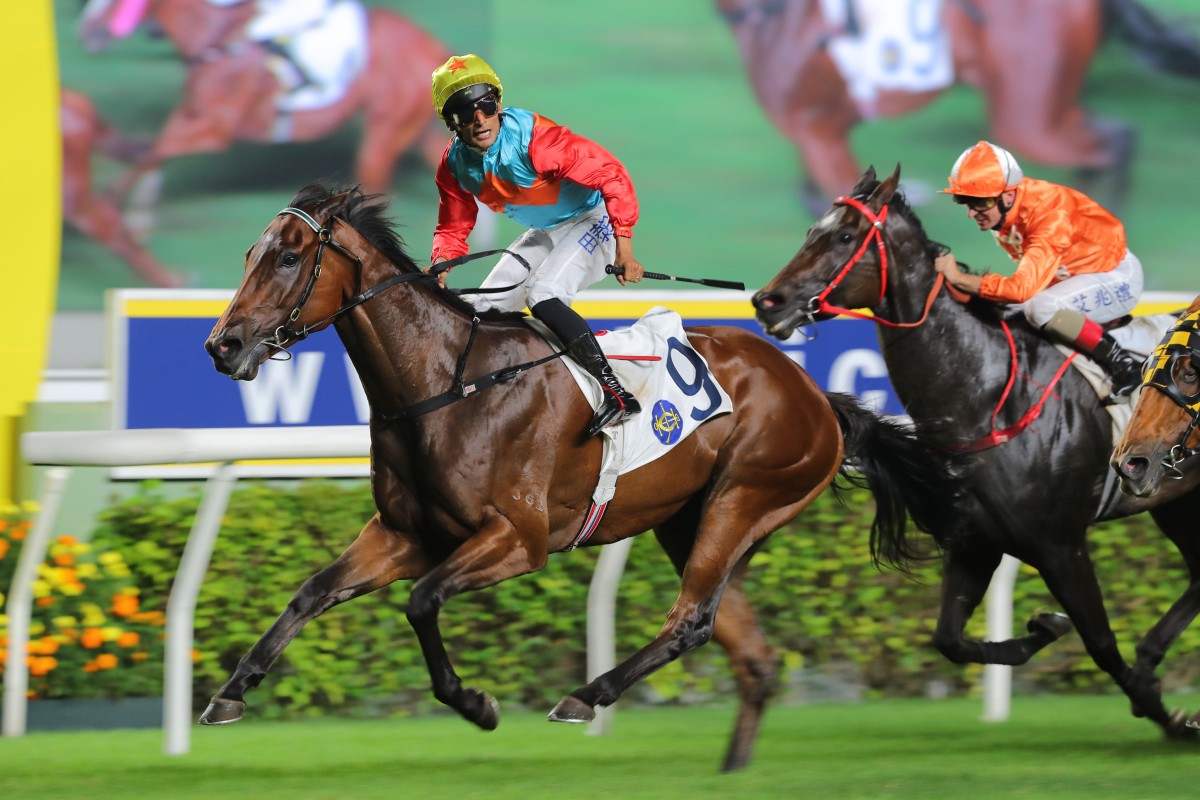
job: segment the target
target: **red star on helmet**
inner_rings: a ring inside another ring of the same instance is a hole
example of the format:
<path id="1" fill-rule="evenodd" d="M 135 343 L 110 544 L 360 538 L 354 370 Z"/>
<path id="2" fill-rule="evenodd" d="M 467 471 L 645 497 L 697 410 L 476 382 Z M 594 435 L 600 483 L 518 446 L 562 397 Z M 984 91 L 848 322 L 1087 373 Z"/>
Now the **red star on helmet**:
<path id="1" fill-rule="evenodd" d="M 467 69 L 467 64 L 461 59 L 456 57 L 452 58 L 448 66 L 448 70 L 452 73 L 462 69 Z"/>

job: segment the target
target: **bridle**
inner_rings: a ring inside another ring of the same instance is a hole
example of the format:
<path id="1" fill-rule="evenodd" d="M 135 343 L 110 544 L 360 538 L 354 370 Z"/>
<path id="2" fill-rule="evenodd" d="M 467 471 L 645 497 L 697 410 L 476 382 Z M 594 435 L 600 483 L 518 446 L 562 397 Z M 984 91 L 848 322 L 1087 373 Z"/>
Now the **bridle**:
<path id="1" fill-rule="evenodd" d="M 512 256 L 529 269 L 529 262 L 519 254 L 505 249 L 497 249 L 477 252 L 438 263 L 427 272 L 405 272 L 391 277 L 355 296 L 329 315 L 315 323 L 304 325 L 298 330 L 293 327 L 311 296 L 323 269 L 323 255 L 327 245 L 354 262 L 358 275 L 357 282 L 361 282 L 362 261 L 348 249 L 333 239 L 330 229 L 323 226 L 301 208 L 288 207 L 278 212 L 277 217 L 289 215 L 299 218 L 317 235 L 318 245 L 312 272 L 298 302 L 289 315 L 287 322 L 277 328 L 272 339 L 262 342 L 278 351 L 271 358 L 279 356 L 282 361 L 291 357 L 285 348 L 290 344 L 300 341 L 353 308 L 400 283 L 418 280 L 436 280 L 438 275 L 468 261 L 503 253 Z M 520 284 L 490 288 L 450 290 L 457 294 L 494 293 L 505 292 L 517 288 Z"/>
<path id="2" fill-rule="evenodd" d="M 323 271 L 323 257 L 327 245 L 354 262 L 358 274 L 357 283 L 361 283 L 362 261 L 347 248 L 334 240 L 329 230 L 300 208 L 288 207 L 279 212 L 277 216 L 294 216 L 306 223 L 317 236 L 318 242 L 313 271 L 287 321 L 276 329 L 273 338 L 266 339 L 261 343 L 275 349 L 271 359 L 286 360 L 291 358 L 287 345 L 300 341 L 353 308 L 398 284 L 417 280 L 436 281 L 439 274 L 471 260 L 502 253 L 510 255 L 530 270 L 530 265 L 525 257 L 506 249 L 480 251 L 437 263 L 427 272 L 401 272 L 358 294 L 318 322 L 304 325 L 298 329 L 294 328 Z M 511 380 L 527 370 L 562 357 L 566 351 L 553 351 L 550 355 L 520 364 L 507 366 L 467 382 L 464 378 L 466 363 L 476 337 L 480 322 L 478 315 L 472 314 L 470 332 L 464 349 L 458 358 L 451 388 L 434 396 L 402 408 L 397 412 L 378 415 L 381 423 L 388 424 L 400 418 L 415 418 L 465 398 L 491 386 Z M 456 294 L 495 293 L 506 292 L 519 287 L 519 284 L 489 288 L 450 290 Z"/>
<path id="3" fill-rule="evenodd" d="M 944 276 L 939 272 L 926 300 L 921 318 L 913 322 L 896 322 L 832 304 L 828 300 L 829 295 L 838 287 L 853 267 L 859 263 L 873 242 L 877 251 L 880 274 L 880 291 L 877 305 L 885 299 L 887 288 L 888 253 L 884 235 L 884 227 L 890 207 L 885 204 L 877 215 L 866 204 L 854 197 L 843 196 L 837 198 L 833 204 L 853 208 L 865 217 L 871 226 L 856 251 L 821 292 L 809 300 L 808 309 L 809 318 L 814 319 L 817 313 L 840 314 L 860 319 L 866 319 L 887 327 L 908 328 L 920 326 L 927 319 L 933 304 L 944 283 Z"/>
<path id="4" fill-rule="evenodd" d="M 1183 393 L 1172 376 L 1174 364 L 1181 357 L 1191 358 L 1194 366 L 1200 366 L 1200 311 L 1196 310 L 1184 316 L 1169 330 L 1151 355 L 1143 382 L 1143 387 L 1151 387 L 1163 393 L 1185 411 L 1190 416 L 1190 422 L 1178 441 L 1161 463 L 1168 471 L 1168 477 L 1175 479 L 1184 478 L 1178 466 L 1188 458 L 1200 454 L 1200 448 L 1188 448 L 1187 442 L 1200 423 L 1200 394 L 1188 396 Z"/>

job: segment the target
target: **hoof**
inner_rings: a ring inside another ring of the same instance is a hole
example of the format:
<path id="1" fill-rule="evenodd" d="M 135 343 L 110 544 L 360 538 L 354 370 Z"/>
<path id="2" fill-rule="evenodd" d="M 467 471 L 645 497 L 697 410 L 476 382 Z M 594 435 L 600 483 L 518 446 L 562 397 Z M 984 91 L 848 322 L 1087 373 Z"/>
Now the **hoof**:
<path id="1" fill-rule="evenodd" d="M 246 704 L 242 701 L 213 697 L 208 706 L 199 719 L 200 724 L 211 725 L 228 724 L 241 720 Z"/>
<path id="2" fill-rule="evenodd" d="M 1169 725 L 1164 730 L 1165 735 L 1172 740 L 1193 740 L 1200 736 L 1200 712 L 1189 716 L 1186 711 L 1178 709 L 1170 713 Z"/>
<path id="3" fill-rule="evenodd" d="M 1031 633 L 1044 633 L 1056 640 L 1060 638 L 1073 630 L 1073 624 L 1066 615 L 1059 613 L 1044 613 L 1031 618 L 1027 624 L 1027 630 Z"/>
<path id="4" fill-rule="evenodd" d="M 548 721 L 582 724 L 592 722 L 595 717 L 595 709 L 573 696 L 569 695 L 561 700 L 548 715 Z"/>
<path id="5" fill-rule="evenodd" d="M 495 730 L 498 726 L 499 720 L 499 704 L 491 694 L 470 688 L 467 693 L 480 699 L 482 708 L 477 717 L 469 719 L 480 728 L 487 731 Z"/>

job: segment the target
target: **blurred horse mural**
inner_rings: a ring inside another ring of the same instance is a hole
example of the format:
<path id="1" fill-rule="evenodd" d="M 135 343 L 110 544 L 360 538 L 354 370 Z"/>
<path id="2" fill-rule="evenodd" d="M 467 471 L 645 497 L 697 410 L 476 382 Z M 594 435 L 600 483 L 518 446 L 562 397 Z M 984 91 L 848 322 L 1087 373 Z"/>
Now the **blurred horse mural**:
<path id="1" fill-rule="evenodd" d="M 1138 58 L 1160 71 L 1200 80 L 1200 42 L 1164 23 L 1135 0 L 879 0 L 716 0 L 717 8 L 732 29 L 757 99 L 775 127 L 795 146 L 806 173 L 805 201 L 810 214 L 821 217 L 830 200 L 855 184 L 862 171 L 851 150 L 851 131 L 863 121 L 907 115 L 930 103 L 956 82 L 972 86 L 983 92 L 987 107 L 987 137 L 1024 157 L 1051 166 L 1078 169 L 1085 184 L 1104 178 L 1104 185 L 1087 186 L 1110 206 L 1119 208 L 1128 189 L 1128 175 L 1137 139 L 1132 123 L 1094 118 L 1080 102 L 1086 74 L 1107 30 L 1118 35 L 1133 47 Z"/>
<path id="2" fill-rule="evenodd" d="M 123 177 L 116 191 L 120 195 L 167 160 L 181 156 L 224 151 L 237 141 L 281 143 L 311 141 L 333 134 L 355 118 L 360 118 L 362 130 L 355 163 L 355 178 L 367 192 L 389 191 L 395 166 L 401 156 L 414 147 L 431 167 L 435 166 L 446 143 L 446 133 L 430 110 L 429 85 L 431 71 L 450 55 L 442 43 L 408 19 L 391 10 L 378 8 L 367 11 L 367 50 L 365 65 L 337 100 L 322 107 L 281 111 L 281 82 L 272 68 L 273 53 L 264 45 L 246 40 L 245 28 L 256 8 L 253 2 L 216 5 L 203 0 L 89 0 L 81 22 L 80 35 L 89 51 L 105 49 L 115 37 L 128 34 L 139 24 L 151 22 L 173 43 L 188 69 L 181 99 L 166 121 L 153 148 Z"/>
<path id="3" fill-rule="evenodd" d="M 92 158 L 97 153 L 121 162 L 133 161 L 150 148 L 150 142 L 142 143 L 123 137 L 100 117 L 90 99 L 81 93 L 63 88 L 61 92 L 60 113 L 63 153 L 62 170 L 63 220 L 122 259 L 148 284 L 162 288 L 180 287 L 184 280 L 163 265 L 139 242 L 122 217 L 120 210 L 110 198 L 94 190 L 92 176 Z"/>

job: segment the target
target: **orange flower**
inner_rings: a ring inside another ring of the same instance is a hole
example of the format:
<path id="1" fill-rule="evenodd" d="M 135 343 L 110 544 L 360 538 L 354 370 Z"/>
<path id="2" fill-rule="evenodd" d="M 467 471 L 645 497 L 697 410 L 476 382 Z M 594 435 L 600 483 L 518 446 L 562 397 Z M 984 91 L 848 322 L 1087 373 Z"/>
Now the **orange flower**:
<path id="1" fill-rule="evenodd" d="M 16 525 L 12 530 L 10 536 L 11 540 L 16 541 L 20 541 L 25 539 L 28 531 L 28 523 L 23 522 Z"/>
<path id="2" fill-rule="evenodd" d="M 136 646 L 139 643 L 140 639 L 139 635 L 135 632 L 131 631 L 126 631 L 119 636 L 116 642 L 118 646 L 128 648 Z"/>
<path id="3" fill-rule="evenodd" d="M 58 662 L 55 658 L 48 656 L 38 656 L 36 657 L 29 657 L 27 660 L 29 671 L 32 676 L 39 677 L 47 674 L 58 666 Z"/>
<path id="4" fill-rule="evenodd" d="M 48 607 L 54 604 L 55 600 L 52 596 L 47 596 L 45 597 L 41 597 L 36 599 L 36 605 L 40 607 Z"/>
<path id="5" fill-rule="evenodd" d="M 54 556 L 54 564 L 61 566 L 72 566 L 75 562 L 75 557 L 69 553 L 64 553 Z"/>
<path id="6" fill-rule="evenodd" d="M 94 660 L 88 662 L 83 665 L 82 669 L 86 672 L 95 672 L 99 670 L 98 664 Z"/>
<path id="7" fill-rule="evenodd" d="M 148 653 L 142 651 L 138 651 L 131 654 L 131 659 L 136 662 L 140 662 L 145 661 L 149 657 Z"/>
<path id="8" fill-rule="evenodd" d="M 10 546 L 7 539 L 0 539 L 0 559 L 4 558 L 8 551 Z"/>
<path id="9" fill-rule="evenodd" d="M 99 647 L 103 644 L 104 640 L 103 632 L 98 628 L 85 628 L 80 640 L 80 644 L 87 649 L 95 649 Z"/>
<path id="10" fill-rule="evenodd" d="M 66 547 L 75 547 L 78 543 L 77 538 L 71 535 L 62 535 L 57 538 L 57 543 Z"/>
<path id="11" fill-rule="evenodd" d="M 118 594 L 113 596 L 111 610 L 114 615 L 120 617 L 127 617 L 137 612 L 139 607 L 139 603 L 137 598 L 133 596 L 125 594 Z"/>
<path id="12" fill-rule="evenodd" d="M 96 656 L 95 663 L 100 670 L 111 669 L 117 666 L 118 660 L 116 656 L 112 654 L 104 653 Z"/>

